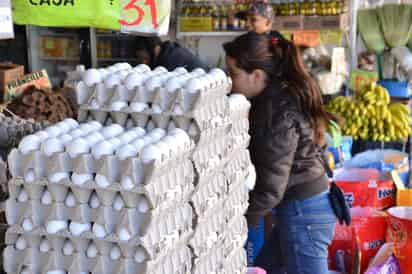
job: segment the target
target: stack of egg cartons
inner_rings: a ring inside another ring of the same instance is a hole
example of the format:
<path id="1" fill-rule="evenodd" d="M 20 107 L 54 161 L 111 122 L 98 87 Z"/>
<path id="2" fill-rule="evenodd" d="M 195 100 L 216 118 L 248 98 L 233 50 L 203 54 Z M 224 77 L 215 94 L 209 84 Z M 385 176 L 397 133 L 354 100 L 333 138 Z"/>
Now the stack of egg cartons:
<path id="1" fill-rule="evenodd" d="M 253 186 L 255 179 L 255 171 L 250 159 L 248 148 L 250 137 L 248 133 L 249 127 L 249 121 L 248 117 L 250 104 L 244 96 L 240 95 L 232 95 L 229 97 L 230 115 L 230 121 L 231 127 L 228 135 L 229 139 L 227 150 L 226 164 L 224 169 L 227 185 L 227 195 L 225 203 L 226 221 L 224 239 L 224 256 L 225 260 L 223 265 L 224 273 L 246 273 L 247 269 L 245 245 L 248 230 L 246 220 L 244 216 L 248 206 L 248 192 Z"/>
<path id="2" fill-rule="evenodd" d="M 191 253 L 187 245 L 188 239 L 192 232 L 192 209 L 188 201 L 193 190 L 194 170 L 189 159 L 194 144 L 183 130 L 175 129 L 168 132 L 158 128 L 148 131 L 139 127 L 125 128 L 117 124 L 105 126 L 95 121 L 80 124 L 69 119 L 24 138 L 19 145 L 9 156 L 9 166 L 13 178 L 9 183 L 10 197 L 6 206 L 6 214 L 9 227 L 6 237 L 7 247 L 3 255 L 6 273 L 47 273 L 51 274 L 78 273 L 119 273 L 126 274 L 147 273 L 154 274 L 187 273 L 191 268 Z"/>
<path id="3" fill-rule="evenodd" d="M 238 95 L 229 100 L 227 96 L 231 88 L 231 80 L 218 68 L 207 73 L 200 68 L 189 73 L 182 67 L 170 72 L 161 67 L 151 70 L 143 64 L 133 68 L 126 64 L 118 64 L 104 69 L 86 71 L 81 82 L 77 84 L 78 101 L 80 105 L 79 122 L 97 121 L 107 126 L 133 130 L 140 126 L 153 135 L 164 135 L 164 129 L 169 135 L 154 146 L 145 147 L 148 142 L 145 138 L 126 145 L 119 152 L 104 140 L 92 147 L 91 154 L 80 158 L 73 163 L 72 179 L 80 182 L 92 180 L 98 190 L 95 195 L 108 196 L 114 180 L 119 181 L 118 187 L 128 193 L 143 183 L 146 197 L 152 206 L 158 210 L 153 213 L 150 224 L 159 221 L 158 225 L 149 226 L 147 230 L 154 229 L 156 233 L 165 234 L 175 225 L 160 218 L 175 210 L 163 201 L 178 201 L 183 199 L 182 203 L 175 202 L 176 211 L 186 206 L 185 194 L 191 192 L 189 200 L 193 214 L 193 234 L 187 244 L 192 251 L 191 274 L 214 273 L 230 274 L 244 271 L 246 263 L 245 252 L 240 248 L 246 236 L 244 214 L 248 198 L 244 182 L 250 162 L 245 148 L 248 142 L 247 129 L 247 113 L 249 106 L 244 98 Z M 167 151 L 164 143 L 171 143 L 177 131 L 183 136 L 182 130 L 187 133 L 196 146 L 188 156 L 176 159 L 176 163 L 169 161 L 155 169 L 147 167 L 142 174 L 141 160 L 129 155 L 141 155 L 142 161 L 145 157 L 140 152 L 142 147 L 153 155 L 161 155 L 162 159 L 188 149 L 178 142 Z M 118 222 L 132 227 L 134 222 L 130 215 L 116 220 L 112 211 L 106 213 L 93 223 L 92 230 L 105 235 L 104 226 L 114 227 Z M 178 236 L 168 233 L 169 237 L 163 239 L 156 249 L 150 249 L 147 243 L 138 257 L 152 259 L 167 246 L 176 246 Z M 122 198 L 127 205 L 141 207 L 133 201 L 123 194 Z M 118 231 L 118 237 L 129 238 L 125 231 Z M 188 208 L 185 218 L 192 215 Z M 111 201 L 118 200 L 116 196 L 110 196 Z M 150 237 L 149 243 L 158 242 Z M 81 148 L 81 143 L 72 146 Z M 194 181 L 193 185 L 189 186 L 188 181 Z M 118 141 L 111 141 L 116 147 Z M 175 270 L 167 273 L 181 273 Z M 112 151 L 117 151 L 113 157 Z M 90 161 L 91 157 L 97 161 Z M 137 245 L 131 241 L 130 245 Z M 186 246 L 179 250 L 186 250 Z"/>

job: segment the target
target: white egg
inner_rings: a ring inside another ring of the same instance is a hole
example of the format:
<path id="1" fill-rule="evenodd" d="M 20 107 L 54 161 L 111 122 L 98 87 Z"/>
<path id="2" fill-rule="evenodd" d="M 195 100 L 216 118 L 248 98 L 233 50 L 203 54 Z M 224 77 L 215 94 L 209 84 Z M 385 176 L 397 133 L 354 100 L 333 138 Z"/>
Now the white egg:
<path id="1" fill-rule="evenodd" d="M 134 128 L 129 131 L 134 132 L 137 134 L 137 137 L 141 137 L 145 135 L 146 133 L 146 132 L 143 128 L 139 127 L 135 127 L 137 128 Z"/>
<path id="2" fill-rule="evenodd" d="M 22 221 L 22 226 L 23 230 L 28 232 L 32 231 L 34 226 L 32 220 L 29 218 L 24 218 L 23 223 Z"/>
<path id="3" fill-rule="evenodd" d="M 138 207 L 139 212 L 143 213 L 147 213 L 150 209 L 150 205 L 148 200 L 143 196 L 142 196 L 138 203 L 137 209 Z"/>
<path id="4" fill-rule="evenodd" d="M 155 90 L 157 88 L 161 87 L 163 82 L 162 82 L 160 77 L 158 76 L 153 76 L 145 82 L 145 87 L 147 91 L 151 92 Z"/>
<path id="5" fill-rule="evenodd" d="M 40 140 L 42 142 L 49 138 L 49 136 L 47 132 L 43 130 L 41 131 L 39 131 L 34 135 L 37 136 Z"/>
<path id="6" fill-rule="evenodd" d="M 140 264 L 145 262 L 147 260 L 147 256 L 145 251 L 142 247 L 138 247 L 135 254 L 134 258 L 136 262 Z"/>
<path id="7" fill-rule="evenodd" d="M 66 240 L 64 243 L 63 248 L 63 254 L 66 256 L 70 256 L 74 253 L 75 249 L 74 251 L 74 246 L 72 242 L 70 240 Z"/>
<path id="8" fill-rule="evenodd" d="M 83 74 L 83 78 L 82 76 L 84 82 L 87 86 L 91 87 L 98 83 L 102 81 L 102 78 L 100 72 L 96 69 L 89 69 Z"/>
<path id="9" fill-rule="evenodd" d="M 84 184 L 89 181 L 93 180 L 93 175 L 91 174 L 83 174 L 73 173 L 71 179 L 72 183 L 79 186 Z"/>
<path id="10" fill-rule="evenodd" d="M 64 135 L 59 136 L 59 139 L 63 145 L 64 145 L 73 140 L 73 137 L 71 135 L 67 134 L 62 134 Z"/>
<path id="11" fill-rule="evenodd" d="M 46 253 L 50 251 L 50 244 L 48 240 L 44 238 L 44 239 L 41 240 L 39 249 L 40 249 L 41 252 Z"/>
<path id="12" fill-rule="evenodd" d="M 94 223 L 93 228 L 93 233 L 95 236 L 96 237 L 101 239 L 106 237 L 107 233 L 104 227 L 104 226 L 101 225 L 97 223 Z"/>
<path id="13" fill-rule="evenodd" d="M 104 138 L 102 134 L 98 132 L 94 132 L 89 135 L 85 137 L 85 141 L 92 146 L 104 140 Z"/>
<path id="14" fill-rule="evenodd" d="M 162 155 L 163 155 L 167 158 L 171 157 L 170 156 L 170 150 L 168 144 L 163 141 L 160 141 L 156 143 L 155 146 L 161 151 Z"/>
<path id="15" fill-rule="evenodd" d="M 129 90 L 133 90 L 137 87 L 142 85 L 143 83 L 144 78 L 142 74 L 143 73 L 136 72 L 132 72 L 126 77 L 125 82 L 124 80 L 127 89 Z"/>
<path id="16" fill-rule="evenodd" d="M 134 146 L 130 144 L 128 144 L 119 148 L 116 152 L 116 154 L 119 159 L 120 160 L 124 160 L 128 158 L 135 157 L 138 153 L 138 149 Z"/>
<path id="17" fill-rule="evenodd" d="M 99 187 L 104 188 L 110 187 L 111 183 L 107 178 L 106 176 L 99 174 L 97 174 L 95 178 L 96 183 Z"/>
<path id="18" fill-rule="evenodd" d="M 119 76 L 116 74 L 112 74 L 114 75 L 109 76 L 104 82 L 106 88 L 111 89 L 115 87 L 116 86 L 121 84 L 121 80 Z"/>
<path id="19" fill-rule="evenodd" d="M 66 197 L 65 202 L 65 206 L 70 207 L 75 207 L 77 202 L 75 197 L 73 193 L 71 192 L 70 191 Z"/>
<path id="20" fill-rule="evenodd" d="M 122 141 L 119 138 L 115 137 L 116 138 L 112 138 L 107 141 L 110 142 L 113 146 L 114 149 L 116 149 L 120 146 L 122 145 Z"/>
<path id="21" fill-rule="evenodd" d="M 95 128 L 91 125 L 87 123 L 85 124 L 80 125 L 79 130 L 81 130 L 82 131 L 84 135 L 91 133 L 95 131 Z"/>
<path id="22" fill-rule="evenodd" d="M 121 79 L 119 80 L 124 81 L 127 77 L 129 73 L 127 70 L 122 70 L 118 72 L 117 73 L 116 75 Z"/>
<path id="23" fill-rule="evenodd" d="M 203 69 L 201 68 L 198 68 L 194 69 L 191 73 L 191 74 L 195 74 L 200 76 L 201 75 L 207 74 L 205 73 L 207 72 Z"/>
<path id="24" fill-rule="evenodd" d="M 106 139 L 109 139 L 121 134 L 122 133 L 124 132 L 124 128 L 121 126 L 117 124 L 113 124 L 104 128 L 103 128 L 102 132 L 101 132 Z"/>
<path id="25" fill-rule="evenodd" d="M 133 141 L 131 145 L 139 152 L 141 152 L 141 150 L 149 143 L 146 143 L 146 141 L 149 142 L 149 138 L 151 141 L 151 138 L 149 137 L 146 138 L 148 139 L 140 138 L 142 139 L 138 139 L 134 141 Z"/>
<path id="26" fill-rule="evenodd" d="M 182 87 L 184 81 L 180 78 L 175 77 L 170 79 L 164 84 L 164 85 L 167 92 L 172 93 L 173 93 L 178 89 Z"/>
<path id="27" fill-rule="evenodd" d="M 183 67 L 178 67 L 174 69 L 174 73 L 175 72 L 179 74 L 185 74 L 189 72 Z"/>
<path id="28" fill-rule="evenodd" d="M 53 201 L 52 197 L 50 192 L 46 189 L 43 193 L 41 199 L 41 203 L 45 205 L 51 205 Z"/>
<path id="29" fill-rule="evenodd" d="M 135 70 L 137 70 L 141 72 L 147 72 L 151 71 L 150 67 L 145 64 L 142 64 L 138 65 L 136 68 L 135 66 Z"/>
<path id="30" fill-rule="evenodd" d="M 36 175 L 33 169 L 30 169 L 26 171 L 24 175 L 24 179 L 25 183 L 33 183 L 36 179 Z"/>
<path id="31" fill-rule="evenodd" d="M 126 228 L 121 228 L 118 233 L 118 237 L 120 241 L 129 241 L 131 238 L 131 236 L 129 232 Z"/>
<path id="32" fill-rule="evenodd" d="M 71 118 L 68 118 L 63 121 L 68 124 L 71 128 L 72 129 L 74 129 L 78 127 L 79 125 L 79 123 L 75 120 Z"/>
<path id="33" fill-rule="evenodd" d="M 135 186 L 135 185 L 132 179 L 128 176 L 123 176 L 121 180 L 121 185 L 124 190 L 129 190 L 129 191 L 133 189 Z"/>
<path id="34" fill-rule="evenodd" d="M 88 247 L 86 253 L 88 258 L 93 258 L 97 257 L 98 251 L 96 245 L 94 243 L 90 243 Z"/>
<path id="35" fill-rule="evenodd" d="M 18 201 L 22 203 L 27 202 L 29 198 L 28 192 L 23 188 L 22 188 L 19 193 L 18 197 L 17 198 Z"/>
<path id="36" fill-rule="evenodd" d="M 152 130 L 149 134 L 149 135 L 154 136 L 159 139 L 164 138 L 162 137 L 166 136 L 166 131 L 164 129 L 158 128 L 156 128 Z"/>
<path id="37" fill-rule="evenodd" d="M 119 139 L 122 145 L 123 144 L 127 144 L 129 143 L 137 137 L 137 135 L 133 133 L 129 132 L 125 133 L 123 133 L 119 138 Z"/>
<path id="38" fill-rule="evenodd" d="M 158 104 L 152 104 L 152 107 L 151 108 L 153 113 L 156 114 L 161 114 L 163 111 L 160 105 Z"/>
<path id="39" fill-rule="evenodd" d="M 227 76 L 225 72 L 221 69 L 217 68 L 212 69 L 209 73 L 209 74 L 218 75 L 223 78 L 226 78 Z"/>
<path id="40" fill-rule="evenodd" d="M 96 193 L 93 192 L 90 198 L 89 203 L 91 208 L 96 209 L 100 206 L 100 202 L 98 197 Z"/>
<path id="41" fill-rule="evenodd" d="M 143 149 L 141 155 L 143 163 L 147 164 L 153 161 L 160 160 L 161 158 L 161 152 L 157 147 L 153 145 L 150 145 L 144 148 Z"/>
<path id="42" fill-rule="evenodd" d="M 62 181 L 63 179 L 67 179 L 69 178 L 69 174 L 66 172 L 58 172 L 56 173 L 50 174 L 47 176 L 48 180 L 52 183 L 58 183 Z"/>
<path id="43" fill-rule="evenodd" d="M 51 271 L 47 271 L 46 274 L 67 274 L 66 271 L 62 270 L 49 270 Z"/>
<path id="44" fill-rule="evenodd" d="M 196 93 L 203 90 L 205 87 L 205 83 L 199 78 L 193 78 L 188 81 L 184 87 L 184 90 L 190 93 Z"/>
<path id="45" fill-rule="evenodd" d="M 64 150 L 64 146 L 60 139 L 54 138 L 49 138 L 51 139 L 47 139 L 41 146 L 41 150 L 43 153 L 45 155 L 49 157 L 56 153 L 63 152 Z"/>
<path id="46" fill-rule="evenodd" d="M 16 241 L 15 246 L 17 250 L 25 250 L 27 247 L 27 242 L 24 238 L 23 236 L 19 236 Z"/>
<path id="47" fill-rule="evenodd" d="M 132 112 L 142 112 L 148 109 L 148 104 L 140 102 L 134 102 L 130 104 L 130 107 L 129 107 Z"/>
<path id="48" fill-rule="evenodd" d="M 91 224 L 89 223 L 85 223 L 71 222 L 70 225 L 69 229 L 71 234 L 76 237 L 79 236 L 84 233 L 91 230 Z"/>
<path id="49" fill-rule="evenodd" d="M 161 140 L 169 147 L 170 151 L 172 157 L 178 155 L 181 149 L 181 146 L 178 145 L 177 137 L 169 135 L 165 137 Z"/>
<path id="50" fill-rule="evenodd" d="M 107 78 L 107 77 L 110 73 L 109 71 L 103 68 L 102 68 L 98 70 L 100 74 L 101 78 L 101 80 L 103 80 Z"/>
<path id="51" fill-rule="evenodd" d="M 117 194 L 114 200 L 113 204 L 113 208 L 118 211 L 121 211 L 124 207 L 125 206 L 124 202 L 122 198 L 119 194 Z"/>
<path id="52" fill-rule="evenodd" d="M 67 229 L 67 221 L 59 220 L 51 220 L 53 221 L 49 221 L 46 226 L 47 233 L 51 234 L 55 234 L 59 232 L 60 231 Z"/>
<path id="53" fill-rule="evenodd" d="M 92 121 L 87 124 L 92 127 L 94 131 L 98 131 L 99 130 L 103 127 L 102 124 L 96 121 Z"/>
<path id="54" fill-rule="evenodd" d="M 165 73 L 169 71 L 164 67 L 160 66 L 159 66 L 155 68 L 154 71 L 155 72 Z"/>
<path id="55" fill-rule="evenodd" d="M 59 122 L 59 123 L 55 125 L 60 129 L 62 135 L 63 134 L 68 132 L 72 129 L 71 128 L 67 123 L 63 122 Z"/>
<path id="56" fill-rule="evenodd" d="M 66 150 L 72 159 L 78 156 L 79 155 L 89 153 L 91 148 L 90 145 L 85 139 L 81 138 L 78 138 L 71 141 L 71 142 L 66 145 Z"/>
<path id="57" fill-rule="evenodd" d="M 117 246 L 113 246 L 110 252 L 110 258 L 113 260 L 118 260 L 121 256 L 121 251 L 119 247 Z"/>
<path id="58" fill-rule="evenodd" d="M 20 150 L 22 154 L 26 154 L 32 151 L 37 150 L 40 148 L 41 142 L 40 138 L 38 136 L 34 135 L 28 135 L 22 139 L 19 145 L 19 150 Z"/>
<path id="59" fill-rule="evenodd" d="M 83 131 L 78 128 L 70 132 L 70 136 L 74 137 L 73 138 L 73 139 L 84 136 L 86 134 Z"/>

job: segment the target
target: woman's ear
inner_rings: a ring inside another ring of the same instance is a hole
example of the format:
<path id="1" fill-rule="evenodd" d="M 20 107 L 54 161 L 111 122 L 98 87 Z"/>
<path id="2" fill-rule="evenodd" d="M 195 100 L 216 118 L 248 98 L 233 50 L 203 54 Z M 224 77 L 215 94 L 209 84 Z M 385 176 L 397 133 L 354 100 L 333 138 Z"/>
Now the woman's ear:
<path id="1" fill-rule="evenodd" d="M 267 79 L 266 80 L 267 76 L 266 74 L 263 70 L 259 69 L 255 69 L 252 73 L 253 74 L 251 74 L 254 79 L 254 81 L 258 83 L 262 82 L 265 83 Z"/>

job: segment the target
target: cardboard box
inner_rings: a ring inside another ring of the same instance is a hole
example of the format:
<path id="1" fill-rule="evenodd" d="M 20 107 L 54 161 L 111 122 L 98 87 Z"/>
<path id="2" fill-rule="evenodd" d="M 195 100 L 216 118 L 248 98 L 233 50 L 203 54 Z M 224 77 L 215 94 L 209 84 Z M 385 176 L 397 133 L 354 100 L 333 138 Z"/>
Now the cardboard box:
<path id="1" fill-rule="evenodd" d="M 211 17 L 187 17 L 185 16 L 180 18 L 180 31 L 183 32 L 209 32 L 213 31 L 213 18 Z"/>
<path id="2" fill-rule="evenodd" d="M 36 72 L 19 77 L 18 79 L 14 79 L 7 84 L 3 92 L 2 98 L 4 102 L 8 102 L 20 96 L 26 90 L 31 86 L 35 86 L 37 88 L 43 88 L 48 89 L 52 88 L 49 77 L 46 70 Z"/>
<path id="3" fill-rule="evenodd" d="M 19 65 L 10 63 L 0 63 L 0 92 L 4 92 L 6 90 L 6 86 L 8 83 L 21 77 L 24 75 L 24 66 Z"/>

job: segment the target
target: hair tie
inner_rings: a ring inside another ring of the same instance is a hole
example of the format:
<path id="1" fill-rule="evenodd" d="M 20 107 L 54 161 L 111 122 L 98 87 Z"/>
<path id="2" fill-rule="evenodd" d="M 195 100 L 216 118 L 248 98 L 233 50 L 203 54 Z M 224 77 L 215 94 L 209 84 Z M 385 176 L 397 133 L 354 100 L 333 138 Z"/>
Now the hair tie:
<path id="1" fill-rule="evenodd" d="M 277 46 L 279 42 L 279 39 L 276 37 L 272 37 L 271 42 L 272 46 Z"/>

